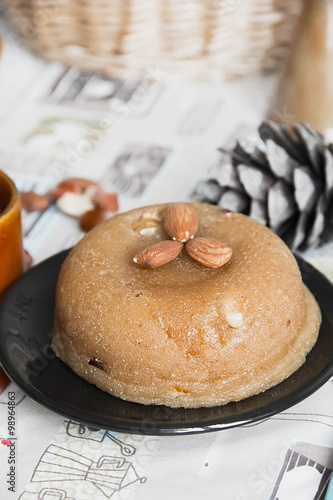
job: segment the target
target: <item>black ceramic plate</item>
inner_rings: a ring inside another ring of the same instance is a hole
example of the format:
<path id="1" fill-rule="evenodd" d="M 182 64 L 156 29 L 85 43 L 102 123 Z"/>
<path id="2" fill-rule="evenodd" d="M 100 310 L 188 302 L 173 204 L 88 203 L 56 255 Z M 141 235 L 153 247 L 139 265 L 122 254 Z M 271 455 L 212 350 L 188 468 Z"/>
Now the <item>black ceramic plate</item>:
<path id="1" fill-rule="evenodd" d="M 105 393 L 76 375 L 63 362 L 58 359 L 50 348 L 51 332 L 53 319 L 55 288 L 60 267 L 68 252 L 64 251 L 43 262 L 20 277 L 4 297 L 0 313 L 0 357 L 3 367 L 14 382 L 31 397 L 38 402 L 66 417 L 93 427 L 130 433 L 153 434 L 170 434 L 193 433 L 217 430 L 254 422 L 266 418 L 286 409 L 302 400 L 314 392 L 333 375 L 333 288 L 329 281 L 303 260 L 298 259 L 304 281 L 316 297 L 321 307 L 323 318 L 318 341 L 302 367 L 290 377 L 280 384 L 258 395 L 239 402 L 211 408 L 189 409 L 173 409 L 162 406 L 147 406 L 124 401 Z"/>

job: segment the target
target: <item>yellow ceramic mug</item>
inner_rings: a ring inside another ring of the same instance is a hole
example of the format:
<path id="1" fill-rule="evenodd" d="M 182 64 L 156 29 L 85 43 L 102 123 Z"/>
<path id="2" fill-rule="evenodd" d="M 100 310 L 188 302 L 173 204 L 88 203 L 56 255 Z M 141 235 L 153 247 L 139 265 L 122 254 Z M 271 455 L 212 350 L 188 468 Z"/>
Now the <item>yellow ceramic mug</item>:
<path id="1" fill-rule="evenodd" d="M 4 172 L 0 171 L 0 294 L 23 272 L 23 248 L 22 239 L 21 216 L 21 211 L 19 194 L 13 182 Z"/>
<path id="2" fill-rule="evenodd" d="M 19 194 L 12 180 L 0 170 L 0 297 L 5 290 L 23 271 L 23 245 L 22 240 L 21 217 L 20 201 Z M 0 393 L 4 390 L 9 380 L 0 366 Z"/>

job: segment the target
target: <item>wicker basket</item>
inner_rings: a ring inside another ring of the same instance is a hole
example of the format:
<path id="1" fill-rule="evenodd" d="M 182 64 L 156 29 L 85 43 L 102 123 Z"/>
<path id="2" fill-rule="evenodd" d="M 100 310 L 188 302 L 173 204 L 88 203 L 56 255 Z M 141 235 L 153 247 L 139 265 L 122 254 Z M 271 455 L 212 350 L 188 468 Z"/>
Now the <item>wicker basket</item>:
<path id="1" fill-rule="evenodd" d="M 208 80 L 222 80 L 264 71 L 275 71 L 284 56 L 293 37 L 305 0 L 5 0 L 8 13 L 16 30 L 30 49 L 48 59 L 85 69 L 101 70 L 118 78 L 136 78 L 162 71 L 178 78 Z"/>

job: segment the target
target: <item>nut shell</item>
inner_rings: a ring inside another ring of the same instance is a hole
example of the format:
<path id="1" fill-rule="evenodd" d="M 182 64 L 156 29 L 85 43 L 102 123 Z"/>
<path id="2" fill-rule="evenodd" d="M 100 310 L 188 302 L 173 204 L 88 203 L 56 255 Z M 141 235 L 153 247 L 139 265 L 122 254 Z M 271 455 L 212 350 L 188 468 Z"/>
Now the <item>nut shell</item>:
<path id="1" fill-rule="evenodd" d="M 89 179 L 74 177 L 73 178 L 69 178 L 59 183 L 52 189 L 48 193 L 50 197 L 53 201 L 57 201 L 63 194 L 67 192 L 71 192 L 81 194 L 88 188 L 92 186 L 97 186 L 96 181 Z"/>

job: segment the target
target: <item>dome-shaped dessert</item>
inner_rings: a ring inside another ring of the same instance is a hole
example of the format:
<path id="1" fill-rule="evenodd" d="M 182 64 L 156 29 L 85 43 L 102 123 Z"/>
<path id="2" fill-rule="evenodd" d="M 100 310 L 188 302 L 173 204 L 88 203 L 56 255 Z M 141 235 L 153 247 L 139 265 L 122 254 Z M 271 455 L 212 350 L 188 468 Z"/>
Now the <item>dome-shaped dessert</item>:
<path id="1" fill-rule="evenodd" d="M 272 231 L 246 216 L 205 204 L 185 204 L 197 215 L 198 227 L 192 245 L 201 238 L 222 241 L 232 254 L 222 267 L 209 267 L 192 258 L 196 250 L 186 250 L 187 243 L 181 243 L 179 256 L 159 267 L 147 268 L 139 264 L 138 257 L 147 246 L 171 239 L 164 227 L 165 213 L 174 205 L 161 204 L 141 208 L 118 214 L 90 231 L 72 250 L 62 266 L 57 285 L 53 348 L 59 357 L 83 378 L 117 397 L 144 404 L 162 404 L 173 407 L 188 407 L 215 406 L 242 399 L 260 392 L 281 382 L 300 367 L 316 341 L 321 320 L 319 308 L 313 296 L 302 282 L 297 262 L 288 248 Z M 204 253 L 206 248 L 201 246 L 198 253 Z"/>

